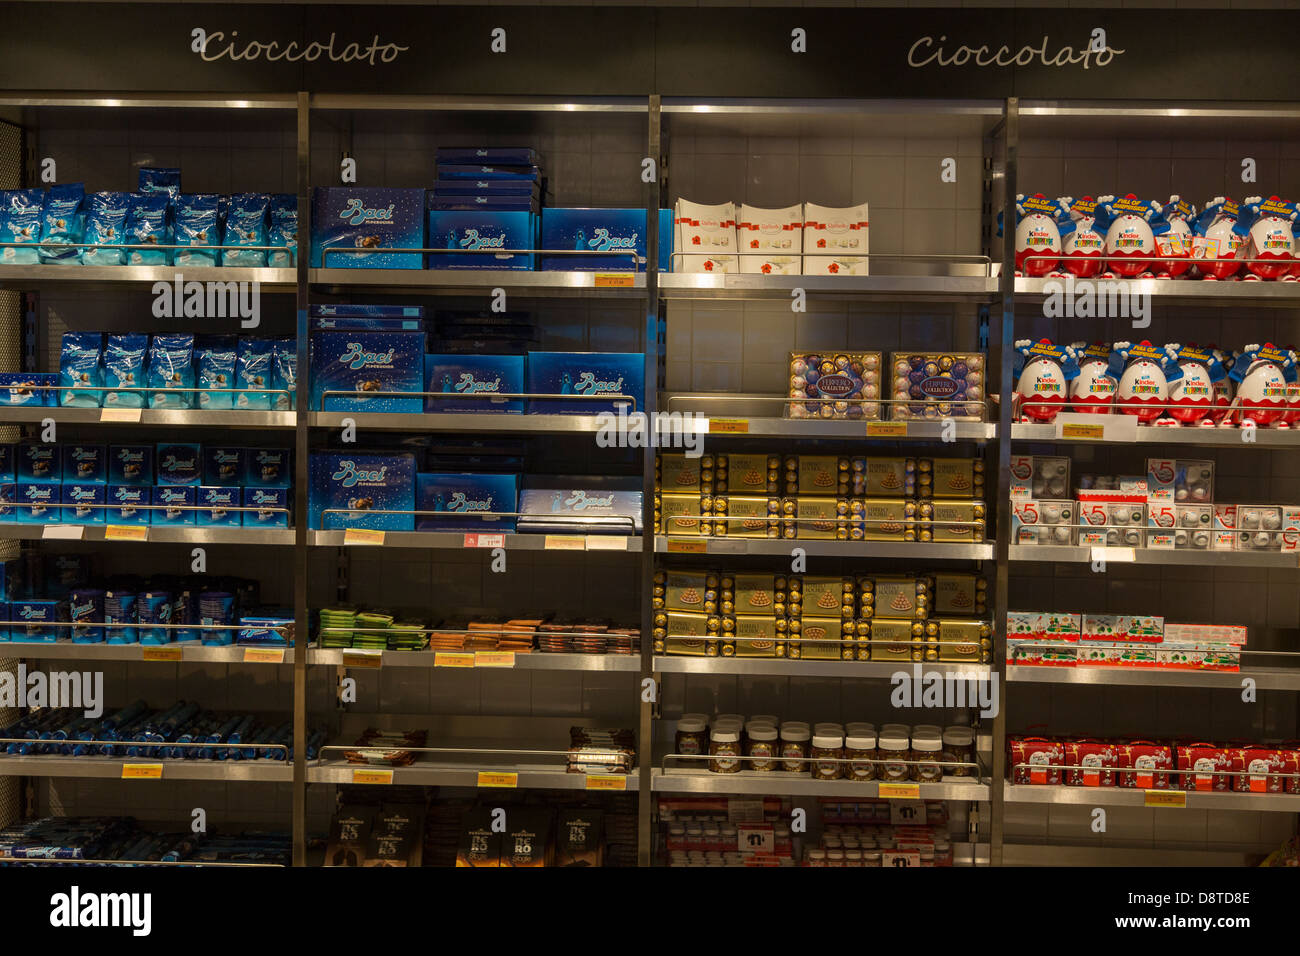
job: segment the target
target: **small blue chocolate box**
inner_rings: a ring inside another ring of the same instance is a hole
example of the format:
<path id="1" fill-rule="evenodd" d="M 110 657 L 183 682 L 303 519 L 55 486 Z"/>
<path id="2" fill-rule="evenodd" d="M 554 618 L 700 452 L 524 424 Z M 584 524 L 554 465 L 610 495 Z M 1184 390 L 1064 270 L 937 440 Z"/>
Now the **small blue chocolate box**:
<path id="1" fill-rule="evenodd" d="M 150 524 L 156 526 L 181 525 L 196 525 L 196 515 L 195 508 L 197 486 L 183 486 L 161 485 L 154 488 L 151 503 L 155 508 L 150 511 Z"/>
<path id="2" fill-rule="evenodd" d="M 90 444 L 72 443 L 61 445 L 62 457 L 62 481 L 71 482 L 105 484 L 108 478 L 107 447 L 101 444 Z"/>
<path id="3" fill-rule="evenodd" d="M 474 513 L 512 513 L 517 511 L 518 478 L 514 475 L 459 473 L 422 473 L 417 476 L 417 492 L 418 510 L 439 515 L 420 514 L 416 526 L 418 530 L 498 533 L 516 531 L 515 516 L 475 518 Z"/>
<path id="4" fill-rule="evenodd" d="M 311 372 L 312 408 L 316 410 L 388 413 L 419 413 L 425 407 L 420 392 L 424 391 L 424 334 L 420 332 L 367 332 L 343 331 L 313 333 L 311 337 Z M 415 393 L 404 396 L 387 395 L 325 395 L 328 391 L 373 393 L 396 392 Z"/>
<path id="5" fill-rule="evenodd" d="M 610 252 L 635 252 L 636 260 L 630 255 L 542 255 L 540 269 L 544 271 L 646 271 L 647 239 L 645 209 L 547 208 L 542 212 L 541 243 L 540 248 L 548 250 L 567 250 L 605 253 Z M 671 261 L 673 226 L 671 210 L 661 209 L 659 214 L 658 265 L 660 271 L 671 271 Z"/>
<path id="6" fill-rule="evenodd" d="M 572 397 L 579 396 L 626 395 L 633 400 L 619 399 L 617 403 L 625 406 L 628 413 L 643 410 L 645 356 L 640 353 L 562 352 L 528 352 L 526 393 L 562 396 L 554 399 L 529 398 L 528 414 L 572 414 L 593 415 L 603 411 L 616 411 L 616 402 Z"/>
<path id="7" fill-rule="evenodd" d="M 62 501 L 64 505 L 62 516 L 64 523 L 79 524 L 104 524 L 106 519 L 105 497 L 106 487 L 103 483 L 65 482 L 62 487 Z"/>
<path id="8" fill-rule="evenodd" d="M 0 405 L 15 406 L 54 406 L 58 404 L 53 388 L 58 386 L 58 373 L 7 373 L 0 373 Z"/>
<path id="9" fill-rule="evenodd" d="M 238 527 L 242 524 L 240 511 L 242 496 L 240 487 L 223 486 L 219 487 L 207 486 L 199 486 L 196 490 L 197 494 L 196 501 L 201 510 L 196 513 L 196 525 L 204 527 Z"/>
<path id="10" fill-rule="evenodd" d="M 286 488 L 292 485 L 291 452 L 286 448 L 244 448 L 243 453 L 243 485 L 249 487 Z"/>
<path id="11" fill-rule="evenodd" d="M 48 481 L 59 482 L 61 477 L 61 464 L 58 445 L 24 440 L 18 443 L 16 467 L 16 477 L 18 481 Z"/>
<path id="12" fill-rule="evenodd" d="M 107 488 L 106 503 L 111 506 L 107 509 L 105 519 L 107 524 L 134 525 L 151 525 L 150 509 L 135 506 L 149 506 L 152 502 L 152 488 L 144 485 L 109 485 Z"/>
<path id="13" fill-rule="evenodd" d="M 412 454 L 378 455 L 326 453 L 311 455 L 310 462 L 309 528 L 325 530 L 355 528 L 386 530 L 415 530 L 415 460 Z M 401 512 L 389 514 L 367 514 L 372 511 Z"/>
<path id="14" fill-rule="evenodd" d="M 373 251 L 393 248 L 425 248 L 424 224 L 425 190 L 363 187 L 323 187 L 313 191 L 311 261 L 312 268 L 421 269 L 422 254 Z M 350 251 L 325 254 L 326 249 L 346 249 Z"/>
<path id="15" fill-rule="evenodd" d="M 221 486 L 225 487 L 240 486 L 243 481 L 243 461 L 244 449 L 239 447 L 205 445 L 203 449 L 203 466 L 202 481 L 204 486 Z"/>
<path id="16" fill-rule="evenodd" d="M 426 396 L 424 410 L 430 413 L 523 413 L 523 399 L 493 398 L 498 394 L 519 394 L 524 392 L 524 356 L 510 355 L 434 354 L 425 356 L 426 392 L 438 394 Z"/>
<path id="17" fill-rule="evenodd" d="M 284 488 L 257 488 L 249 487 L 243 489 L 243 507 L 260 509 L 256 511 L 242 511 L 242 526 L 247 527 L 288 528 L 289 490 Z"/>
<path id="18" fill-rule="evenodd" d="M 62 522 L 61 510 L 59 506 L 62 502 L 62 484 L 57 481 L 20 481 L 16 485 L 16 506 L 17 523 L 26 524 L 56 524 Z"/>
<path id="19" fill-rule="evenodd" d="M 161 443 L 156 446 L 157 485 L 199 485 L 201 478 L 202 467 L 201 460 L 202 450 L 199 444 Z"/>
<path id="20" fill-rule="evenodd" d="M 533 254 L 510 254 L 507 249 L 536 249 L 537 231 L 537 217 L 530 212 L 516 211 L 445 211 L 433 210 L 428 213 L 429 248 L 459 250 L 464 253 L 429 253 L 428 269 L 477 270 L 533 270 L 537 266 Z"/>

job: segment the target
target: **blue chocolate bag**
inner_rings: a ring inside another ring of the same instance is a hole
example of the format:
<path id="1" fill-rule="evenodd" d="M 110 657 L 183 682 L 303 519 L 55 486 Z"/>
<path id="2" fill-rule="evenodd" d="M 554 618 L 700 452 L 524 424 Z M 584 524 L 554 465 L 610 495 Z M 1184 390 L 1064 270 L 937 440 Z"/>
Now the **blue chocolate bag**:
<path id="1" fill-rule="evenodd" d="M 144 194 L 161 194 L 167 197 L 168 203 L 173 201 L 181 194 L 181 170 L 176 168 L 155 168 L 145 167 L 140 169 L 138 176 L 138 192 Z"/>
<path id="2" fill-rule="evenodd" d="M 296 264 L 298 229 L 298 213 L 297 196 L 293 194 L 276 194 L 271 197 L 269 212 L 269 228 L 267 246 L 288 246 L 288 251 L 272 251 L 267 254 L 267 266 L 274 268 L 293 268 Z"/>
<path id="3" fill-rule="evenodd" d="M 277 392 L 271 396 L 273 408 L 279 411 L 296 410 L 297 343 L 295 339 L 289 338 L 273 339 L 274 351 L 274 362 L 273 387 Z"/>
<path id="4" fill-rule="evenodd" d="M 175 202 L 173 219 L 175 244 L 179 246 L 210 247 L 214 248 L 177 249 L 174 253 L 174 264 L 179 267 L 189 266 L 193 267 L 216 266 L 219 261 L 221 238 L 219 232 L 218 197 L 213 194 L 188 194 L 179 196 Z"/>
<path id="5" fill-rule="evenodd" d="M 239 249 L 243 246 L 267 246 L 267 214 L 270 198 L 267 194 L 245 193 L 232 196 L 226 219 L 222 264 L 228 267 L 247 267 L 258 268 L 267 266 L 267 255 L 265 251 Z"/>
<path id="6" fill-rule="evenodd" d="M 99 332 L 68 332 L 63 335 L 60 365 L 60 376 L 59 405 L 66 407 L 101 407 L 103 393 L 100 389 L 103 383 L 101 368 L 101 354 L 103 346 L 103 334 Z M 84 390 L 76 387 L 84 385 Z"/>
<path id="7" fill-rule="evenodd" d="M 239 341 L 238 359 L 236 370 L 236 388 L 242 390 L 235 394 L 235 407 L 243 409 L 266 410 L 271 409 L 271 396 L 268 390 L 273 387 L 274 359 L 274 347 L 271 339 L 244 338 Z"/>
<path id="8" fill-rule="evenodd" d="M 12 245 L 0 247 L 0 263 L 11 265 L 16 264 L 37 264 L 39 260 L 37 245 L 40 237 L 45 200 L 45 191 L 40 189 L 23 189 L 0 192 L 0 243 L 13 243 L 30 244 L 31 248 L 16 248 Z"/>
<path id="9" fill-rule="evenodd" d="M 119 192 L 97 192 L 87 196 L 84 203 L 85 213 L 83 239 L 86 244 L 81 261 L 83 265 L 114 266 L 125 264 L 125 250 L 118 248 L 89 248 L 93 246 L 121 246 L 125 241 L 130 194 Z"/>
<path id="10" fill-rule="evenodd" d="M 52 186 L 46 196 L 39 255 L 42 264 L 69 265 L 80 264 L 82 251 L 78 244 L 83 241 L 84 223 L 82 204 L 84 197 L 84 185 L 80 183 Z"/>
<path id="11" fill-rule="evenodd" d="M 106 389 L 127 389 L 120 391 L 107 391 L 103 393 L 103 407 L 143 408 L 144 404 L 144 393 L 135 389 L 144 385 L 146 378 L 145 364 L 149 343 L 149 335 L 141 333 L 135 334 L 109 335 L 103 358 L 103 384 Z"/>
<path id="12" fill-rule="evenodd" d="M 127 245 L 170 245 L 172 237 L 169 213 L 169 200 L 166 192 L 132 194 L 127 222 Z M 171 250 L 163 248 L 156 251 L 145 249 L 128 249 L 127 260 L 129 265 L 170 265 L 172 260 Z"/>
<path id="13" fill-rule="evenodd" d="M 167 388 L 190 389 L 194 388 L 194 374 L 192 360 L 194 336 L 190 334 L 154 335 L 151 344 L 149 358 L 148 383 L 149 389 L 162 389 Z M 194 407 L 194 391 L 165 392 L 161 391 L 150 391 L 150 408 L 190 409 Z"/>
<path id="14" fill-rule="evenodd" d="M 198 408 L 203 409 L 231 409 L 233 405 L 233 393 L 229 390 L 234 388 L 237 353 L 237 339 L 233 336 L 202 336 L 196 342 L 194 360 L 198 388 L 206 390 L 198 392 Z"/>

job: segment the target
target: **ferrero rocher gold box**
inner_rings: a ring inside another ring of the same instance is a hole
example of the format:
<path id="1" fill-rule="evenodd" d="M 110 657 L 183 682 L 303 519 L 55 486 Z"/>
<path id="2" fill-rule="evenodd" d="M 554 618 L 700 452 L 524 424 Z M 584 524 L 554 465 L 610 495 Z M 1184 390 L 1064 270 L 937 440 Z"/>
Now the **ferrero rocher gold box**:
<path id="1" fill-rule="evenodd" d="M 936 458 L 929 461 L 931 495 L 937 498 L 976 499 L 984 496 L 984 462 L 980 459 Z"/>
<path id="2" fill-rule="evenodd" d="M 875 615 L 896 619 L 908 618 L 922 621 L 929 615 L 930 601 L 928 590 L 928 579 L 923 577 L 895 575 L 875 575 L 873 582 Z"/>
<path id="3" fill-rule="evenodd" d="M 953 501 L 937 499 L 930 503 L 933 507 L 926 522 L 932 533 L 932 540 L 936 542 L 980 542 L 984 540 L 984 527 L 986 512 L 985 504 L 981 501 Z"/>
<path id="4" fill-rule="evenodd" d="M 848 459 L 835 456 L 799 455 L 797 469 L 797 486 L 793 491 L 801 495 L 828 495 L 847 494 L 849 490 L 849 478 Z M 787 484 L 787 493 L 792 491 Z"/>
<path id="5" fill-rule="evenodd" d="M 705 573 L 667 572 L 665 587 L 665 604 L 668 610 L 701 613 L 716 613 L 716 589 L 708 588 L 708 577 Z M 709 591 L 713 590 L 712 602 Z M 710 603 L 715 606 L 709 608 Z"/>
<path id="6" fill-rule="evenodd" d="M 698 494 L 665 494 L 658 495 L 661 533 L 670 536 L 686 535 L 698 536 L 700 532 L 701 499 Z"/>
<path id="7" fill-rule="evenodd" d="M 775 606 L 784 600 L 784 591 L 779 596 L 775 576 L 768 574 L 736 574 L 734 578 L 735 610 L 736 615 L 763 615 L 770 617 L 776 616 Z"/>
<path id="8" fill-rule="evenodd" d="M 920 642 L 914 637 L 914 627 L 921 626 L 912 620 L 896 620 L 885 618 L 874 618 L 870 623 L 870 659 L 874 661 L 911 661 L 920 659 Z"/>
<path id="9" fill-rule="evenodd" d="M 801 638 L 799 645 L 802 658 L 816 660 L 837 660 L 841 658 L 842 621 L 838 618 L 822 617 L 804 617 L 802 622 L 799 634 L 790 636 Z"/>
<path id="10" fill-rule="evenodd" d="M 887 541 L 915 540 L 915 522 L 916 504 L 912 500 L 897 498 L 864 498 L 863 505 L 864 540 Z"/>
<path id="11" fill-rule="evenodd" d="M 992 628 L 989 622 L 976 619 L 941 618 L 937 622 L 939 626 L 939 649 L 938 660 L 948 662 L 971 662 L 976 663 L 989 660 L 991 656 L 991 640 Z M 956 644 L 947 642 L 961 642 Z"/>
<path id="12" fill-rule="evenodd" d="M 731 519 L 725 522 L 728 536 L 761 538 L 778 536 L 779 500 L 775 498 L 729 495 L 722 498 L 715 498 L 715 513 Z"/>
<path id="13" fill-rule="evenodd" d="M 863 486 L 860 490 L 855 488 L 855 492 L 870 497 L 913 497 L 915 493 L 915 459 L 898 457 L 881 457 L 871 456 L 866 458 L 863 474 Z"/>
<path id="14" fill-rule="evenodd" d="M 934 574 L 934 610 L 936 614 L 981 614 L 986 612 L 987 592 L 987 582 L 982 576 L 966 573 L 950 573 L 945 572 Z"/>
<path id="15" fill-rule="evenodd" d="M 657 460 L 658 486 L 665 493 L 699 492 L 701 488 L 701 457 L 692 458 L 683 453 L 660 453 Z"/>
<path id="16" fill-rule="evenodd" d="M 735 654 L 739 657 L 776 657 L 777 635 L 774 618 L 770 616 L 746 616 L 738 615 L 735 619 Z"/>
<path id="17" fill-rule="evenodd" d="M 805 539 L 847 539 L 847 501 L 833 497 L 827 498 L 801 495 L 796 499 L 797 537 Z"/>
<path id="18" fill-rule="evenodd" d="M 779 491 L 780 485 L 779 479 L 780 457 L 763 454 L 730 454 L 725 456 L 727 472 L 726 489 L 729 493 L 751 495 L 774 495 Z M 721 467 L 722 455 L 718 465 Z"/>

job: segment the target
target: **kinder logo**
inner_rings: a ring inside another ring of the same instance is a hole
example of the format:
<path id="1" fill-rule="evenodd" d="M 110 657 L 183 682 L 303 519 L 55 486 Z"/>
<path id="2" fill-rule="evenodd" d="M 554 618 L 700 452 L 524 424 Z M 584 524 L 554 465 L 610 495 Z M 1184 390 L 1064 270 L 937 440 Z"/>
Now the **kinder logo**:
<path id="1" fill-rule="evenodd" d="M 580 395 L 609 394 L 621 394 L 624 380 L 621 376 L 616 380 L 598 380 L 593 372 L 582 372 L 573 386 L 574 393 Z"/>
<path id="2" fill-rule="evenodd" d="M 361 200 L 357 198 L 349 199 L 343 210 L 339 212 L 337 217 L 351 225 L 358 225 L 369 222 L 392 221 L 396 205 L 391 204 L 385 208 L 367 208 Z"/>
<path id="3" fill-rule="evenodd" d="M 613 494 L 601 496 L 589 495 L 584 491 L 578 489 L 565 501 L 565 505 L 575 511 L 580 511 L 590 508 L 608 508 L 612 506 L 613 500 Z"/>
<path id="4" fill-rule="evenodd" d="M 338 470 L 331 476 L 331 480 L 341 482 L 342 487 L 352 487 L 360 483 L 376 483 L 386 481 L 387 466 L 383 466 L 373 470 L 359 469 L 352 460 L 341 461 Z"/>
<path id="5" fill-rule="evenodd" d="M 611 235 L 608 228 L 599 227 L 594 230 L 594 234 L 587 244 L 590 248 L 596 251 L 608 251 L 620 249 L 635 249 L 638 235 L 634 232 L 629 238 L 617 237 Z"/>
<path id="6" fill-rule="evenodd" d="M 499 392 L 501 381 L 499 377 L 491 381 L 477 380 L 471 372 L 464 372 L 457 383 L 453 386 L 453 390 L 458 393 L 471 394 L 485 392 Z"/>
<path id="7" fill-rule="evenodd" d="M 480 234 L 478 229 L 466 229 L 465 235 L 459 242 L 460 246 L 468 250 L 495 248 L 505 248 L 506 238 L 504 233 L 497 237 L 485 236 Z"/>
<path id="8" fill-rule="evenodd" d="M 446 510 L 452 512 L 490 512 L 492 508 L 492 499 L 470 499 L 464 492 L 455 492 L 447 505 Z"/>
<path id="9" fill-rule="evenodd" d="M 348 351 L 338 359 L 338 363 L 355 370 L 371 366 L 386 366 L 393 364 L 395 349 L 384 352 L 366 352 L 359 343 L 347 343 Z"/>

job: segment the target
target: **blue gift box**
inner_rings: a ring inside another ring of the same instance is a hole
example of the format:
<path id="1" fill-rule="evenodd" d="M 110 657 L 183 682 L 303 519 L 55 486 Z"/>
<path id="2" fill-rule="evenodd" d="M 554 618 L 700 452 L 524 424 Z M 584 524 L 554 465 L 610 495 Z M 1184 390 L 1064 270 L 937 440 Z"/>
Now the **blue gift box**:
<path id="1" fill-rule="evenodd" d="M 149 506 L 152 502 L 152 487 L 141 485 L 107 485 L 106 502 L 110 507 L 106 511 L 106 523 L 125 525 L 151 525 L 149 509 L 135 506 Z"/>
<path id="2" fill-rule="evenodd" d="M 119 485 L 152 486 L 154 482 L 153 460 L 154 448 L 149 445 L 114 445 L 109 447 L 108 474 L 108 485 Z"/>
<path id="3" fill-rule="evenodd" d="M 426 392 L 456 396 L 455 398 L 425 397 L 424 411 L 433 413 L 523 413 L 523 399 L 494 399 L 487 397 L 496 394 L 518 394 L 524 392 L 524 357 L 512 355 L 433 354 L 425 356 Z"/>
<path id="4" fill-rule="evenodd" d="M 310 328 L 314 331 L 346 330 L 365 331 L 424 331 L 425 308 L 421 306 L 358 305 L 347 304 L 322 304 L 310 306 Z"/>
<path id="5" fill-rule="evenodd" d="M 323 187 L 313 191 L 311 261 L 312 268 L 421 269 L 422 257 L 420 253 L 362 252 L 355 251 L 425 247 L 424 224 L 425 190 L 361 187 Z M 343 248 L 353 251 L 323 255 L 326 248 Z"/>
<path id="6" fill-rule="evenodd" d="M 79 524 L 104 524 L 106 511 L 105 504 L 106 487 L 103 483 L 65 482 L 62 487 L 62 518 L 64 523 Z"/>
<path id="7" fill-rule="evenodd" d="M 414 529 L 415 491 L 415 458 L 409 454 L 383 455 L 363 455 L 327 453 L 312 455 L 310 461 L 310 504 L 309 527 L 322 530 L 354 528 L 409 531 Z M 403 513 L 385 514 L 366 514 L 371 511 L 392 511 Z"/>
<path id="8" fill-rule="evenodd" d="M 259 487 L 286 488 L 291 486 L 292 481 L 291 466 L 292 458 L 291 451 L 286 448 L 245 448 L 243 454 L 244 468 L 242 485 L 249 487 Z"/>
<path id="9" fill-rule="evenodd" d="M 446 164 L 476 164 L 537 165 L 540 158 L 533 147 L 438 147 L 436 152 L 437 162 L 440 166 Z"/>
<path id="10" fill-rule="evenodd" d="M 31 406 L 35 407 L 54 406 L 58 404 L 53 388 L 58 385 L 58 373 L 7 373 L 0 373 L 0 405 L 15 406 Z"/>
<path id="11" fill-rule="evenodd" d="M 431 196 L 436 199 L 473 196 L 524 197 L 540 201 L 540 188 L 536 182 L 527 180 L 485 179 L 481 178 L 469 179 L 438 179 L 431 190 Z"/>
<path id="12" fill-rule="evenodd" d="M 311 337 L 311 384 L 313 409 L 327 411 L 349 411 L 383 413 L 420 413 L 425 405 L 419 393 L 424 390 L 424 334 L 420 332 L 344 332 L 314 332 Z M 326 391 L 391 393 L 396 392 L 415 393 L 404 396 L 388 395 L 325 395 Z"/>
<path id="13" fill-rule="evenodd" d="M 31 599 L 11 602 L 10 612 L 15 623 L 11 628 L 10 639 L 14 642 L 41 643 L 54 643 L 64 636 L 70 636 L 70 629 L 50 625 L 67 621 L 67 608 L 63 601 L 51 599 Z"/>
<path id="14" fill-rule="evenodd" d="M 522 196 L 516 197 L 491 194 L 472 195 L 449 197 L 435 197 L 430 200 L 429 205 L 430 210 L 443 211 L 464 211 L 521 212 L 530 213 L 537 217 L 542 211 L 540 200 Z"/>
<path id="15" fill-rule="evenodd" d="M 62 484 L 58 481 L 20 481 L 16 484 L 16 519 L 19 524 L 54 524 L 61 523 Z"/>
<path id="16" fill-rule="evenodd" d="M 534 270 L 536 257 L 531 254 L 510 254 L 508 249 L 535 249 L 537 238 L 537 217 L 527 211 L 434 211 L 428 213 L 429 248 L 463 250 L 465 254 L 447 253 L 429 253 L 428 269 L 476 270 Z"/>
<path id="17" fill-rule="evenodd" d="M 619 400 L 630 412 L 644 410 L 644 374 L 645 356 L 639 353 L 553 352 L 528 352 L 526 392 L 546 395 L 571 396 L 628 395 L 635 401 L 630 404 L 627 399 Z M 589 415 L 616 410 L 614 401 L 604 402 L 592 399 L 566 400 L 562 397 L 554 399 L 529 399 L 528 414 L 580 414 Z"/>
<path id="18" fill-rule="evenodd" d="M 573 487 L 571 478 L 531 478 L 528 487 L 519 491 L 520 532 L 546 533 L 617 534 L 625 535 L 640 534 L 642 525 L 642 495 L 639 479 L 578 479 L 585 487 Z"/>
<path id="19" fill-rule="evenodd" d="M 156 507 L 150 511 L 150 524 L 155 526 L 196 525 L 195 503 L 197 487 L 188 485 L 160 485 L 154 487 L 151 504 Z"/>
<path id="20" fill-rule="evenodd" d="M 196 502 L 200 509 L 196 514 L 196 525 L 204 527 L 241 527 L 241 513 L 238 509 L 242 506 L 242 491 L 240 487 L 220 486 L 199 486 L 196 490 Z"/>
<path id="21" fill-rule="evenodd" d="M 244 475 L 243 462 L 244 449 L 239 447 L 225 446 L 203 446 L 203 460 L 202 483 L 206 486 L 238 487 L 242 484 Z"/>
<path id="22" fill-rule="evenodd" d="M 417 476 L 417 491 L 418 511 L 437 512 L 438 516 L 425 514 L 419 515 L 417 530 L 483 532 L 488 533 L 515 532 L 516 517 L 473 518 L 474 513 L 512 513 L 517 511 L 518 478 L 513 475 L 461 473 L 422 473 Z"/>
<path id="23" fill-rule="evenodd" d="M 61 446 L 62 468 L 62 481 L 69 482 L 105 484 L 108 478 L 107 449 L 105 445 L 72 443 Z"/>
<path id="24" fill-rule="evenodd" d="M 257 488 L 249 487 L 243 489 L 243 507 L 263 509 L 264 510 L 242 512 L 242 526 L 247 527 L 273 527 L 288 528 L 289 489 L 283 488 Z"/>
<path id="25" fill-rule="evenodd" d="M 52 481 L 58 483 L 61 479 L 61 462 L 58 445 L 24 440 L 18 444 L 16 466 L 16 477 L 18 481 Z"/>
<path id="26" fill-rule="evenodd" d="M 536 165 L 498 163 L 489 165 L 476 163 L 455 164 L 439 162 L 437 166 L 437 175 L 440 180 L 451 179 L 467 179 L 471 180 L 488 179 L 539 182 L 541 177 L 540 169 Z"/>
<path id="27" fill-rule="evenodd" d="M 540 249 L 599 252 L 631 250 L 636 252 L 637 261 L 626 255 L 612 256 L 542 255 L 540 269 L 544 271 L 644 271 L 647 252 L 646 237 L 646 215 L 644 209 L 546 208 L 542 214 Z M 658 257 L 660 271 L 671 271 L 671 260 L 673 227 L 671 210 L 661 209 L 659 213 Z"/>
<path id="28" fill-rule="evenodd" d="M 201 479 L 202 465 L 202 449 L 200 444 L 159 443 L 156 448 L 156 485 L 198 485 Z"/>

